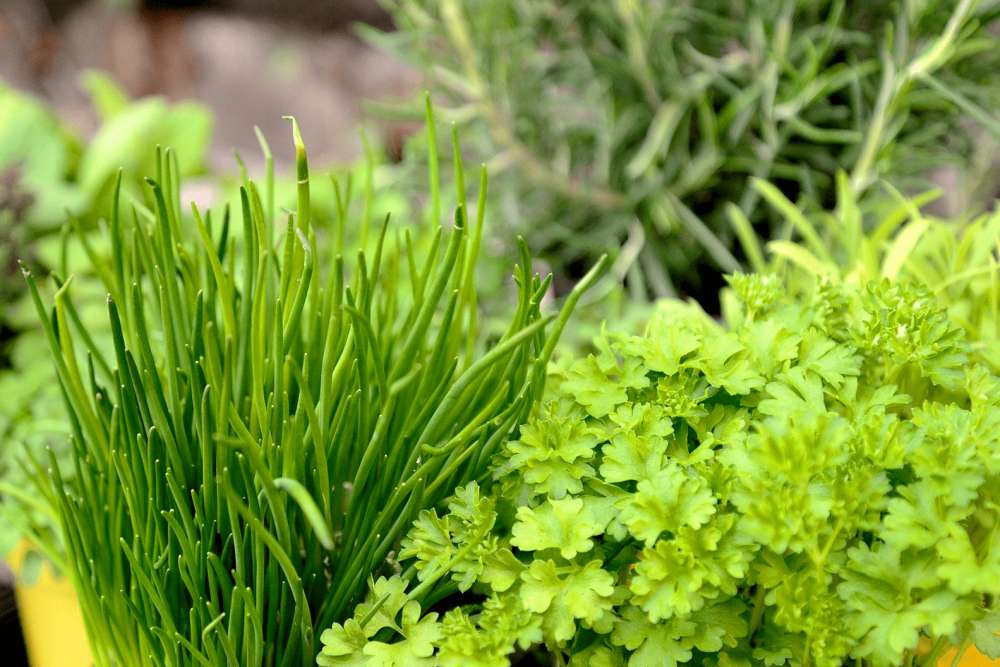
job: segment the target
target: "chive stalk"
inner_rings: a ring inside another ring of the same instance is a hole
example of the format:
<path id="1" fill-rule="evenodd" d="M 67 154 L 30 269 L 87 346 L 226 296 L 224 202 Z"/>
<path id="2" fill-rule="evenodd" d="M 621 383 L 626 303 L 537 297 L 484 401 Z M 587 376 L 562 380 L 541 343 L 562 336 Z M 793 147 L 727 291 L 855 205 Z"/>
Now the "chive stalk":
<path id="1" fill-rule="evenodd" d="M 311 208 L 308 161 L 298 125 L 292 120 L 298 191 L 297 210 L 280 221 L 274 209 L 271 151 L 258 133 L 268 169 L 263 192 L 247 177 L 240 190 L 239 223 L 213 230 L 211 212 L 181 216 L 176 156 L 161 151 L 157 178 L 147 179 L 150 207 L 122 216 L 117 195 L 111 219 L 113 257 L 99 271 L 105 281 L 115 356 L 104 358 L 73 311 L 69 279 L 59 287 L 53 308 L 44 303 L 34 276 L 24 273 L 49 342 L 72 425 L 73 475 L 54 462 L 36 465 L 33 478 L 43 496 L 53 501 L 66 540 L 67 568 L 81 601 L 97 667 L 151 665 L 310 665 L 317 653 L 315 630 L 344 618 L 364 594 L 368 574 L 383 563 L 416 513 L 445 499 L 455 485 L 483 476 L 493 448 L 519 426 L 540 394 L 544 365 L 579 293 L 556 316 L 543 314 L 538 301 L 550 282 L 534 273 L 526 253 L 514 270 L 519 297 L 505 333 L 477 355 L 475 273 L 484 201 L 480 198 L 472 231 L 461 203 L 449 229 L 439 228 L 422 258 L 408 234 L 389 234 L 386 220 L 373 253 L 360 252 L 352 264 L 340 258 L 350 190 L 338 188 L 338 212 L 331 239 L 324 239 Z M 431 213 L 437 226 L 440 188 L 431 182 Z M 437 178 L 437 155 L 431 148 L 431 171 Z"/>

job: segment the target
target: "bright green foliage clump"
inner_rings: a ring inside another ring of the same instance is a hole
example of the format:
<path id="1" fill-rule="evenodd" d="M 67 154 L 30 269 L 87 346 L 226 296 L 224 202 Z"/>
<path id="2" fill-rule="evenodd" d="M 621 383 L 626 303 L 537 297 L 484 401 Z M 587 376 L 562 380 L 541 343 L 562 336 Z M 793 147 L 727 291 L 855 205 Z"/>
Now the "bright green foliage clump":
<path id="1" fill-rule="evenodd" d="M 177 167 L 182 178 L 202 171 L 213 124 L 212 114 L 199 103 L 169 103 L 155 97 L 132 100 L 105 75 L 87 71 L 81 79 L 101 124 L 91 140 L 84 142 L 58 121 L 55 111 L 39 101 L 0 83 L 0 558 L 25 536 L 37 546 L 53 541 L 51 510 L 30 492 L 30 486 L 17 463 L 23 447 L 40 456 L 50 446 L 61 459 L 66 452 L 69 427 L 44 335 L 17 265 L 19 261 L 39 275 L 74 276 L 74 295 L 82 320 L 96 343 L 110 342 L 104 290 L 83 247 L 102 258 L 108 254 L 107 237 L 97 230 L 99 220 L 108 210 L 120 168 L 123 198 L 142 197 L 142 176 L 155 170 L 156 145 L 170 145 L 179 151 Z M 32 550 L 18 574 L 21 582 L 30 582 L 41 561 Z M 83 241 L 65 232 L 80 231 Z M 61 560 L 57 551 L 49 551 L 55 561 Z"/>
<path id="2" fill-rule="evenodd" d="M 749 177 L 773 180 L 790 199 L 821 207 L 833 200 L 835 170 L 846 169 L 860 192 L 884 174 L 899 181 L 923 176 L 932 166 L 955 163 L 967 170 L 975 135 L 969 132 L 969 117 L 998 132 L 1000 125 L 991 115 L 1000 95 L 996 4 L 958 0 L 926 2 L 815 0 L 648 2 L 632 0 L 385 0 L 401 30 L 371 37 L 424 70 L 451 118 L 469 125 L 470 146 L 496 159 L 496 196 L 519 231 L 563 273 L 571 275 L 578 260 L 621 247 L 619 271 L 642 290 L 662 297 L 676 291 L 715 298 L 714 267 L 737 272 L 742 259 L 732 253 L 733 234 L 725 208 L 729 201 L 766 234 L 774 233 L 777 217 L 762 205 Z"/>
<path id="3" fill-rule="evenodd" d="M 61 562 L 59 537 L 53 533 L 57 526 L 51 510 L 33 490 L 30 477 L 19 463 L 26 449 L 41 458 L 49 448 L 59 461 L 69 466 L 69 437 L 71 429 L 49 352 L 49 346 L 29 295 L 25 293 L 11 309 L 12 325 L 25 327 L 3 345 L 9 367 L 0 369 L 0 559 L 26 537 L 31 541 L 33 549 L 27 552 L 17 573 L 19 583 L 33 583 L 34 574 L 43 563 L 42 552 L 33 548 L 53 549 L 51 561 Z M 74 275 L 73 294 L 80 319 L 97 345 L 110 352 L 110 329 L 107 323 L 106 292 L 90 266 L 90 262 L 77 239 L 53 237 L 36 244 L 34 255 L 40 265 L 55 267 L 52 272 L 57 276 Z M 87 237 L 93 251 L 102 253 L 106 244 L 94 233 Z M 23 277 L 17 276 L 24 289 Z"/>
<path id="4" fill-rule="evenodd" d="M 197 103 L 168 104 L 161 98 L 151 97 L 133 101 L 105 75 L 87 71 L 81 81 L 102 124 L 90 142 L 82 142 L 58 121 L 55 112 L 39 101 L 0 84 L 0 183 L 0 203 L 0 238 L 6 252 L 0 259 L 15 269 L 0 276 L 3 293 L 19 291 L 24 285 L 16 273 L 16 260 L 36 262 L 36 242 L 61 230 L 69 213 L 76 224 L 91 228 L 109 205 L 118 169 L 124 168 L 125 178 L 123 186 L 128 194 L 140 196 L 141 176 L 154 170 L 154 147 L 167 144 L 180 151 L 177 165 L 183 177 L 202 171 L 213 125 L 212 113 Z M 15 207 L 13 197 L 24 202 Z"/>
<path id="5" fill-rule="evenodd" d="M 692 303 L 664 302 L 641 336 L 609 332 L 596 340 L 594 354 L 558 363 L 550 379 L 551 397 L 497 456 L 491 491 L 471 483 L 459 489 L 444 509 L 423 511 L 402 543 L 402 575 L 378 579 L 352 619 L 325 632 L 319 665 L 506 665 L 517 650 L 534 646 L 554 654 L 553 665 L 659 667 L 685 663 L 715 665 L 863 665 L 934 664 L 948 643 L 1000 656 L 1000 610 L 994 608 L 1000 588 L 1000 381 L 965 334 L 927 290 L 909 282 L 875 281 L 859 286 L 813 280 L 797 299 L 787 297 L 777 276 L 739 275 L 729 277 L 740 308 L 733 324 L 723 327 Z M 920 638 L 927 638 L 926 653 L 917 655 Z"/>
<path id="6" fill-rule="evenodd" d="M 114 201 L 108 233 L 112 249 L 110 262 L 93 259 L 107 291 L 113 350 L 107 356 L 88 334 L 70 298 L 71 281 L 60 284 L 52 311 L 46 308 L 31 276 L 27 277 L 51 347 L 74 429 L 72 471 L 34 460 L 34 479 L 46 502 L 56 509 L 66 545 L 67 568 L 80 597 L 97 665 L 307 665 L 315 660 L 314 626 L 326 627 L 360 601 L 368 572 L 389 558 L 407 524 L 424 508 L 441 502 L 456 486 L 484 476 L 490 454 L 525 420 L 542 389 L 545 366 L 579 292 L 569 301 L 556 322 L 539 310 L 549 282 L 532 273 L 526 249 L 515 271 L 518 300 L 505 332 L 484 350 L 476 334 L 474 272 L 484 215 L 482 195 L 473 223 L 460 205 L 450 229 L 438 228 L 424 254 L 389 222 L 373 232 L 374 253 L 359 253 L 349 272 L 338 253 L 350 203 L 344 198 L 330 234 L 317 239 L 306 154 L 295 126 L 299 200 L 295 212 L 276 218 L 269 173 L 264 188 L 244 181 L 238 214 L 182 216 L 177 163 L 171 152 L 161 153 L 155 179 L 148 179 L 149 206 Z"/>
<path id="7" fill-rule="evenodd" d="M 996 374 L 1000 369 L 1000 267 L 1000 208 L 971 218 L 941 218 L 927 213 L 922 209 L 941 194 L 935 189 L 908 199 L 884 183 L 885 196 L 858 198 L 845 173 L 837 173 L 837 201 L 831 210 L 803 210 L 783 196 L 780 191 L 765 181 L 754 181 L 753 186 L 784 220 L 785 228 L 780 238 L 761 244 L 744 220 L 738 223 L 741 240 L 755 270 L 775 277 L 767 282 L 737 280 L 730 285 L 747 305 L 736 304 L 725 292 L 722 297 L 723 313 L 733 309 L 735 318 L 743 310 L 755 311 L 761 303 L 777 297 L 783 289 L 797 295 L 810 290 L 816 279 L 862 285 L 872 280 L 897 279 L 924 285 L 940 306 L 947 310 L 950 320 L 965 330 L 970 344 Z M 736 212 L 733 219 L 742 220 Z"/>

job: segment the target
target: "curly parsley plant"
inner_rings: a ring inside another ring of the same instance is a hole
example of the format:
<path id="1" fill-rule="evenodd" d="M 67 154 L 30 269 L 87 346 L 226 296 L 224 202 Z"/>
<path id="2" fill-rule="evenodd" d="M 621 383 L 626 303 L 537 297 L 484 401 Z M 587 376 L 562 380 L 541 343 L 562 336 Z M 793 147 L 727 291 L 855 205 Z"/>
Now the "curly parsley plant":
<path id="1" fill-rule="evenodd" d="M 507 665 L 519 651 L 547 651 L 554 665 L 660 667 L 689 663 L 709 665 L 933 665 L 949 645 L 1000 655 L 1000 432 L 1000 380 L 926 288 L 904 282 L 874 281 L 861 286 L 814 281 L 801 297 L 789 298 L 775 276 L 735 275 L 729 279 L 742 305 L 737 321 L 723 326 L 692 304 L 664 302 L 641 335 L 608 333 L 597 338 L 593 355 L 559 362 L 550 379 L 551 397 L 496 457 L 491 477 L 462 485 L 445 505 L 422 511 L 403 542 L 400 575 L 378 578 L 352 618 L 323 632 L 320 666 Z"/>

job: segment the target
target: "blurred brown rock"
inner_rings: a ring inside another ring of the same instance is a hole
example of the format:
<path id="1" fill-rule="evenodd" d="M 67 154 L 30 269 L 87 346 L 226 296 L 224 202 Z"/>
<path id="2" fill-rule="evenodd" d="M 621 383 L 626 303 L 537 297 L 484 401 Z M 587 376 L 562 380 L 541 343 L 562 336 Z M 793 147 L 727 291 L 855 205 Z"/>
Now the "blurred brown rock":
<path id="1" fill-rule="evenodd" d="M 96 118 L 78 83 L 80 72 L 91 67 L 109 72 L 134 97 L 157 94 L 173 99 L 195 99 L 208 105 L 216 114 L 216 131 L 209 162 L 215 167 L 231 169 L 233 149 L 253 163 L 258 151 L 252 127 L 257 124 L 272 140 L 278 163 L 291 164 L 292 150 L 279 140 L 288 132 L 283 115 L 297 116 L 316 162 L 351 160 L 361 152 L 355 128 L 361 120 L 360 103 L 363 99 L 395 98 L 412 94 L 419 81 L 416 72 L 361 41 L 351 33 L 350 21 L 362 20 L 385 26 L 387 18 L 374 1 L 352 0 L 325 3 L 306 0 L 221 0 L 200 3 L 169 0 L 142 3 L 139 9 L 120 8 L 107 0 L 74 1 L 64 0 L 4 0 L 0 7 L 0 79 L 47 99 L 65 121 L 85 134 L 96 129 Z M 398 143 L 399 127 L 380 127 L 386 143 Z"/>

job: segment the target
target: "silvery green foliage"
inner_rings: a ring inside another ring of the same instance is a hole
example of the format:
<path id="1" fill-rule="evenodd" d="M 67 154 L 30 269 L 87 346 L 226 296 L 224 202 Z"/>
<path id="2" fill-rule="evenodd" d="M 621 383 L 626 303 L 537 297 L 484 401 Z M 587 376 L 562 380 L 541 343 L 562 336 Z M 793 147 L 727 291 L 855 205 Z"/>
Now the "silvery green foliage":
<path id="1" fill-rule="evenodd" d="M 371 37 L 425 70 L 446 115 L 466 126 L 467 145 L 494 159 L 495 194 L 514 232 L 521 233 L 563 274 L 573 275 L 583 258 L 618 250 L 617 272 L 640 291 L 660 296 L 678 292 L 714 299 L 718 270 L 735 271 L 743 266 L 726 206 L 730 201 L 763 235 L 782 238 L 784 221 L 761 202 L 750 177 L 773 181 L 785 196 L 807 207 L 826 206 L 834 199 L 836 170 L 847 171 L 859 195 L 883 175 L 904 186 L 940 164 L 967 168 L 978 122 L 993 130 L 1000 86 L 996 3 L 792 0 L 671 2 L 655 0 L 385 0 L 401 30 Z"/>

